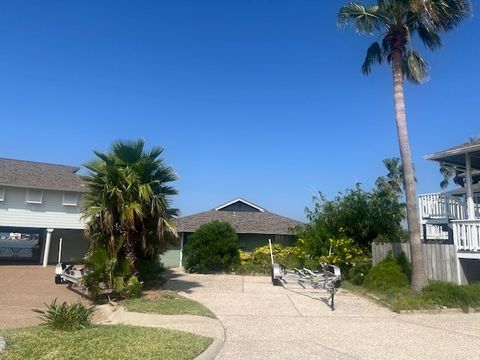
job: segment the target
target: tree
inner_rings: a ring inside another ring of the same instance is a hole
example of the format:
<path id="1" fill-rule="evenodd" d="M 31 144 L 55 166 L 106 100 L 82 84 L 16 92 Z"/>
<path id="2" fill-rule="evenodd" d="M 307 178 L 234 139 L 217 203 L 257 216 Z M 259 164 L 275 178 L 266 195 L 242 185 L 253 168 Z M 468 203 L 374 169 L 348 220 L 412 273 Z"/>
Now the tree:
<path id="1" fill-rule="evenodd" d="M 427 281 L 421 249 L 420 228 L 417 215 L 416 188 L 411 153 L 408 136 L 404 97 L 404 83 L 405 79 L 417 84 L 424 82 L 427 78 L 427 62 L 413 49 L 412 36 L 416 34 L 427 48 L 434 50 L 443 46 L 439 33 L 453 30 L 470 14 L 470 6 L 468 0 L 378 0 L 376 4 L 368 7 L 358 3 L 352 2 L 340 8 L 338 16 L 338 26 L 352 25 L 357 32 L 371 35 L 375 32 L 380 32 L 380 41 L 374 42 L 368 49 L 361 71 L 366 75 L 370 74 L 372 65 L 386 62 L 391 66 L 394 88 L 394 99 L 397 131 L 404 176 L 404 184 L 407 208 L 407 220 L 413 270 L 411 286 L 413 291 L 419 292 L 426 286 Z"/>
<path id="2" fill-rule="evenodd" d="M 163 147 L 155 147 L 145 152 L 143 139 L 136 141 L 118 141 L 113 143 L 111 150 L 107 153 L 94 152 L 97 158 L 84 166 L 90 171 L 85 180 L 88 186 L 88 190 L 85 196 L 83 216 L 87 223 L 87 231 L 91 239 L 91 252 L 96 249 L 103 248 L 107 249 L 112 257 L 119 257 L 119 264 L 123 258 L 127 259 L 134 273 L 137 268 L 138 260 L 145 259 L 153 259 L 166 250 L 167 243 L 173 240 L 177 235 L 173 220 L 179 211 L 170 207 L 170 197 L 178 192 L 167 184 L 177 179 L 173 169 L 165 164 L 163 160 L 159 157 L 163 151 Z"/>

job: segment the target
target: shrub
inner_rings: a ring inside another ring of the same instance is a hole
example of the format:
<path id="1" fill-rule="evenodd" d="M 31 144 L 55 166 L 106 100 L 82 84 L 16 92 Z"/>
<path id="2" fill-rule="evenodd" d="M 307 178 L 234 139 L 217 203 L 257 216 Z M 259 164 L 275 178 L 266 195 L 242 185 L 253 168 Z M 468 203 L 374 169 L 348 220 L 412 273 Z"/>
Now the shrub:
<path id="1" fill-rule="evenodd" d="M 165 271 L 165 268 L 158 257 L 154 257 L 156 258 L 150 259 L 138 260 L 138 272 L 139 278 L 143 281 L 150 281 L 158 279 L 161 273 Z"/>
<path id="2" fill-rule="evenodd" d="M 365 278 L 368 274 L 370 271 L 372 267 L 372 262 L 370 258 L 365 257 L 361 259 L 360 259 L 351 267 L 348 273 L 348 278 L 353 284 L 358 285 L 362 285 L 364 282 Z"/>
<path id="3" fill-rule="evenodd" d="M 401 266 L 397 262 L 390 252 L 385 259 L 372 268 L 364 280 L 364 285 L 367 289 L 381 291 L 393 291 L 408 287 L 409 284 L 407 276 L 402 270 Z"/>
<path id="4" fill-rule="evenodd" d="M 68 304 L 64 302 L 61 304 L 57 304 L 57 298 L 50 305 L 44 304 L 47 306 L 47 310 L 42 310 L 34 309 L 33 311 L 41 314 L 40 317 L 44 324 L 55 329 L 71 331 L 85 328 L 91 325 L 91 319 L 95 310 L 94 307 L 88 307 L 80 303 Z"/>
<path id="5" fill-rule="evenodd" d="M 186 260 L 186 267 L 188 271 L 204 273 L 211 271 L 231 271 L 240 263 L 239 254 L 238 237 L 231 225 L 226 222 L 215 221 L 203 225 L 196 231 L 188 237 L 188 241 L 184 248 Z"/>
<path id="6" fill-rule="evenodd" d="M 329 247 L 331 247 L 331 255 L 325 255 L 320 257 L 320 263 L 327 263 L 339 266 L 343 273 L 348 273 L 348 270 L 355 264 L 365 257 L 364 252 L 356 245 L 354 240 L 350 238 L 346 237 L 337 238 L 329 239 Z"/>
<path id="7" fill-rule="evenodd" d="M 241 251 L 240 256 L 241 261 L 240 266 L 235 270 L 239 273 L 254 274 L 269 274 L 271 271 L 271 258 L 269 245 L 256 248 L 253 252 L 249 253 Z M 306 254 L 298 247 L 290 247 L 279 244 L 272 244 L 272 250 L 275 262 L 289 268 L 299 268 L 307 266 L 308 259 L 306 258 Z M 318 268 L 320 264 L 319 260 L 314 260 L 315 266 L 312 268 Z"/>

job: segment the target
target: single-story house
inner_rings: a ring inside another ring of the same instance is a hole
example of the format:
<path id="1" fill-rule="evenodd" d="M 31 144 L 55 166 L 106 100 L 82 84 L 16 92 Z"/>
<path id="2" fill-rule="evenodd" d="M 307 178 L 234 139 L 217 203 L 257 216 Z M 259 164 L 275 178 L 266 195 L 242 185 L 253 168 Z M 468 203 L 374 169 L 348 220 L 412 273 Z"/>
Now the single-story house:
<path id="1" fill-rule="evenodd" d="M 42 265 L 57 263 L 59 238 L 63 239 L 62 261 L 72 262 L 82 259 L 88 247 L 88 241 L 84 235 L 84 223 L 81 218 L 82 197 L 86 190 L 85 184 L 77 173 L 78 167 L 10 159 L 0 158 L 0 263 L 44 264 Z"/>
<path id="2" fill-rule="evenodd" d="M 191 215 L 178 218 L 176 223 L 180 239 L 178 246 L 171 247 L 161 258 L 166 267 L 175 267 L 183 265 L 183 247 L 188 241 L 188 236 L 194 232 L 202 225 L 216 220 L 219 221 L 227 222 L 234 228 L 238 235 L 240 248 L 246 251 L 251 251 L 259 246 L 267 245 L 270 238 L 274 243 L 291 244 L 295 241 L 294 228 L 304 225 L 301 222 L 282 216 L 272 213 L 261 207 L 251 202 L 241 198 L 237 198 L 207 211 Z"/>

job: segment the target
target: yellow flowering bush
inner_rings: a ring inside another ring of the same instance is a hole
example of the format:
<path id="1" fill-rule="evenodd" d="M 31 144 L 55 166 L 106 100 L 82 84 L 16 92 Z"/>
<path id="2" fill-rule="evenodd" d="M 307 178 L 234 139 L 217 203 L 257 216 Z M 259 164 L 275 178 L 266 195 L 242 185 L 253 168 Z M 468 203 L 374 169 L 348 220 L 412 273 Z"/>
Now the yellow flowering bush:
<path id="1" fill-rule="evenodd" d="M 361 248 L 357 245 L 353 239 L 346 237 L 339 238 L 333 238 L 329 239 L 328 244 L 331 249 L 330 255 L 324 255 L 319 258 L 320 262 L 325 262 L 339 266 L 342 270 L 346 270 L 355 266 L 357 263 L 364 262 L 366 257 L 364 253 Z"/>

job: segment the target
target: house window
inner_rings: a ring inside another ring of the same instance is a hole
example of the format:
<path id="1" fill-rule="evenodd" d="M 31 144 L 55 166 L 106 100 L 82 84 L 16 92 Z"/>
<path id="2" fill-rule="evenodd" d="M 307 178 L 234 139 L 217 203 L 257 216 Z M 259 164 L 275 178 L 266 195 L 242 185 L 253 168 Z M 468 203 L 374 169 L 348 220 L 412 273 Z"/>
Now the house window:
<path id="1" fill-rule="evenodd" d="M 77 194 L 78 193 L 70 192 L 64 192 L 63 195 L 63 200 L 62 204 L 65 206 L 77 206 L 78 199 Z"/>
<path id="2" fill-rule="evenodd" d="M 3 202 L 5 199 L 5 188 L 0 188 L 0 202 Z"/>
<path id="3" fill-rule="evenodd" d="M 42 204 L 43 202 L 43 190 L 29 189 L 27 191 L 27 195 L 26 202 L 30 204 Z"/>

